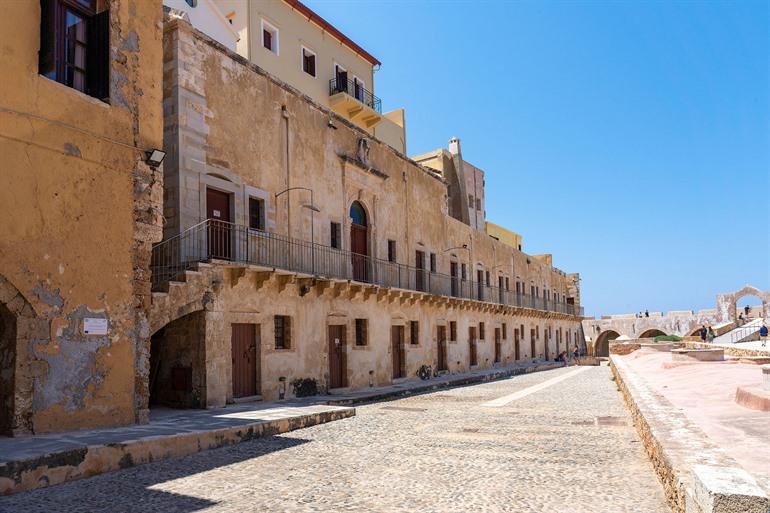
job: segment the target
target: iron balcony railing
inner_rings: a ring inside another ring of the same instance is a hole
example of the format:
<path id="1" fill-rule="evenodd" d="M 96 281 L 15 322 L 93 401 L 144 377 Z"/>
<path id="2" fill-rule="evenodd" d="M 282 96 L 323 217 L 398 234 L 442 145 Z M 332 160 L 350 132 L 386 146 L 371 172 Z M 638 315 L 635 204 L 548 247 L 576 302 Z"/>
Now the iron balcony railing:
<path id="1" fill-rule="evenodd" d="M 381 100 L 371 92 L 363 87 L 362 83 L 351 80 L 337 77 L 330 80 L 329 87 L 329 96 L 342 92 L 347 94 L 373 109 L 377 112 L 381 114 L 382 110 L 381 104 Z"/>
<path id="2" fill-rule="evenodd" d="M 478 282 L 359 254 L 226 222 L 210 219 L 193 226 L 182 233 L 155 245 L 152 251 L 151 266 L 153 290 L 158 290 L 165 283 L 178 277 L 186 270 L 194 268 L 197 262 L 224 261 L 274 268 L 316 276 L 347 280 L 444 296 L 462 298 L 533 309 L 582 316 L 584 310 L 575 305 L 517 293 Z"/>

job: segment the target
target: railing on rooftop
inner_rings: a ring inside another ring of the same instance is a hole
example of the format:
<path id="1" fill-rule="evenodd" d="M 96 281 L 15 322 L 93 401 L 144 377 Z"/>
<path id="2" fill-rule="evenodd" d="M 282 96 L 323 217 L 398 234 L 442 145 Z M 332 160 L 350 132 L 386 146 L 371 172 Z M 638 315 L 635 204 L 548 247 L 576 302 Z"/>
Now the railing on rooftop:
<path id="1" fill-rule="evenodd" d="M 371 92 L 363 87 L 362 83 L 352 80 L 336 77 L 330 80 L 329 87 L 329 96 L 342 92 L 347 94 L 373 109 L 377 112 L 381 114 L 382 110 L 381 104 L 381 100 Z"/>
<path id="2" fill-rule="evenodd" d="M 584 310 L 575 305 L 517 293 L 501 288 L 474 281 L 359 254 L 226 222 L 210 219 L 189 228 L 182 233 L 155 245 L 152 250 L 151 266 L 153 290 L 158 290 L 163 284 L 176 278 L 199 262 L 222 261 L 280 269 L 315 276 L 347 280 L 444 296 L 581 316 Z"/>

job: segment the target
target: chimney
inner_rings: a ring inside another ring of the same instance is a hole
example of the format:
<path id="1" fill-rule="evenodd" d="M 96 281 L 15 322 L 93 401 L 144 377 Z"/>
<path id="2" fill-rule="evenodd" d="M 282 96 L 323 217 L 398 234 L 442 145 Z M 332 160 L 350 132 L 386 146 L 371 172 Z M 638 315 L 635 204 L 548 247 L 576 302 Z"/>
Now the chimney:
<path id="1" fill-rule="evenodd" d="M 459 155 L 461 151 L 460 150 L 460 141 L 458 137 L 452 137 L 449 141 L 448 149 L 451 154 L 454 155 Z"/>

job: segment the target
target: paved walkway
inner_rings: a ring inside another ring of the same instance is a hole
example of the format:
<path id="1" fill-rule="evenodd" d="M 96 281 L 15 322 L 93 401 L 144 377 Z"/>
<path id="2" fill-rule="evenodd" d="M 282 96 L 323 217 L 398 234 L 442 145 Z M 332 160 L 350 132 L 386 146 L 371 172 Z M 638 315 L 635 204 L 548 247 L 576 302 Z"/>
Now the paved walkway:
<path id="1" fill-rule="evenodd" d="M 189 456 L 136 467 L 62 485 L 0 498 L 0 511 L 49 512 L 113 511 L 214 512 L 312 511 L 439 512 L 497 511 L 546 512 L 666 512 L 663 494 L 606 367 L 592 367 L 576 374 L 574 368 L 564 368 L 358 407 L 355 417 Z M 569 377 L 495 407 L 482 405 L 570 373 Z"/>
<path id="2" fill-rule="evenodd" d="M 770 413 L 750 409 L 735 403 L 736 387 L 759 384 L 762 380 L 760 365 L 731 362 L 707 362 L 695 363 L 664 369 L 663 364 L 671 361 L 671 353 L 650 353 L 636 352 L 622 358 L 630 368 L 640 375 L 658 393 L 662 395 L 678 408 L 692 421 L 718 446 L 757 479 L 758 484 L 770 494 Z"/>

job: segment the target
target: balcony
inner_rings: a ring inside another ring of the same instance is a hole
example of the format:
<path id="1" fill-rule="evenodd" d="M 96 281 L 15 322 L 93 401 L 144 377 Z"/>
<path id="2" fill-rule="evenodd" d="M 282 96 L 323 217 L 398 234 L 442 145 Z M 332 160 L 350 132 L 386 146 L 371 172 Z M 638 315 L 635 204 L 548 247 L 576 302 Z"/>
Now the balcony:
<path id="1" fill-rule="evenodd" d="M 192 227 L 181 234 L 153 246 L 151 264 L 153 290 L 159 290 L 164 283 L 173 280 L 199 262 L 223 261 L 235 265 L 251 265 L 299 273 L 322 278 L 347 280 L 382 287 L 420 292 L 440 296 L 577 316 L 583 316 L 583 309 L 575 305 L 522 294 L 477 282 L 354 253 L 273 233 L 250 229 L 245 226 L 210 219 Z"/>
<path id="2" fill-rule="evenodd" d="M 337 77 L 329 81 L 330 106 L 333 110 L 365 129 L 371 129 L 382 120 L 381 100 L 366 89 L 358 82 L 341 77 Z"/>

